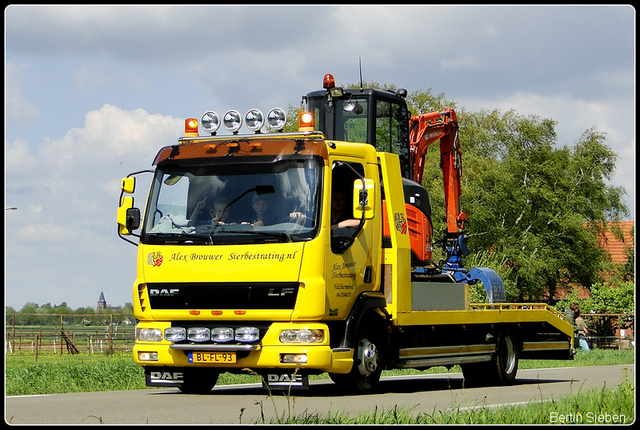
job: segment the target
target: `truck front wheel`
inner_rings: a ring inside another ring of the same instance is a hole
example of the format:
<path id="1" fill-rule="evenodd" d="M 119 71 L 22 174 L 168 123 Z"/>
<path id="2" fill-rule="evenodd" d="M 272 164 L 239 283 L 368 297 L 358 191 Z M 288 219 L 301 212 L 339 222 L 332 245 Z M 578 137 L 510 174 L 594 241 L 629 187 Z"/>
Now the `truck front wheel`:
<path id="1" fill-rule="evenodd" d="M 190 369 L 184 372 L 182 384 L 178 386 L 179 390 L 186 394 L 205 394 L 210 392 L 215 385 L 219 377 L 219 373 L 208 369 Z"/>
<path id="2" fill-rule="evenodd" d="M 354 362 L 351 370 L 347 375 L 330 374 L 331 379 L 337 384 L 345 389 L 349 392 L 364 394 L 373 393 L 378 383 L 383 367 L 384 350 L 381 343 L 380 337 L 375 331 L 375 324 L 362 322 L 357 334 L 354 352 Z"/>

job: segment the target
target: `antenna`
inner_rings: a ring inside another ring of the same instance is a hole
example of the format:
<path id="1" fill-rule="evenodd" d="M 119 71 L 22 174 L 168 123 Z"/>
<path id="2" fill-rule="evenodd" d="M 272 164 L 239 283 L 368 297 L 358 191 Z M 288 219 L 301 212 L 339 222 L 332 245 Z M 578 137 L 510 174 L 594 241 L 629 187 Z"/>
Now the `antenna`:
<path id="1" fill-rule="evenodd" d="M 363 87 L 362 70 L 361 57 L 359 57 L 359 63 L 360 81 L 360 88 L 361 92 L 363 91 Z"/>

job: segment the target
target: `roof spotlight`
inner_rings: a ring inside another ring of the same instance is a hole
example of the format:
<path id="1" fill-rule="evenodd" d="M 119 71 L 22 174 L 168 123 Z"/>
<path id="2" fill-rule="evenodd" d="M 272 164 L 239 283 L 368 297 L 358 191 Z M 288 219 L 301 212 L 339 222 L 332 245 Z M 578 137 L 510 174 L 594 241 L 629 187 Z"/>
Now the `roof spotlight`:
<path id="1" fill-rule="evenodd" d="M 201 122 L 202 128 L 207 132 L 212 134 L 210 135 L 215 135 L 221 124 L 219 116 L 216 112 L 212 111 L 207 111 L 202 115 Z"/>
<path id="2" fill-rule="evenodd" d="M 245 117 L 245 121 L 249 130 L 258 133 L 264 124 L 264 116 L 262 112 L 258 109 L 251 109 L 246 113 Z"/>
<path id="3" fill-rule="evenodd" d="M 242 117 L 240 113 L 236 110 L 229 110 L 224 114 L 223 118 L 223 122 L 226 129 L 233 134 L 237 134 L 242 125 Z"/>
<path id="4" fill-rule="evenodd" d="M 286 124 L 286 114 L 284 110 L 280 108 L 273 108 L 268 112 L 267 117 L 267 122 L 270 129 L 278 131 L 283 129 Z"/>

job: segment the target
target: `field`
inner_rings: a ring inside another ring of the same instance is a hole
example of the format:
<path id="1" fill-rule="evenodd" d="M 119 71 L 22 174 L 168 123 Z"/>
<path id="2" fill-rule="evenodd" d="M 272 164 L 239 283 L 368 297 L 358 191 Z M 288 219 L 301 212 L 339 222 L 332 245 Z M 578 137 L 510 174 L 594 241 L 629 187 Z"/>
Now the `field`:
<path id="1" fill-rule="evenodd" d="M 65 355 L 41 352 L 36 362 L 33 353 L 6 354 L 6 396 L 22 395 L 121 390 L 146 389 L 142 369 L 134 364 L 130 353 Z M 547 417 L 555 411 L 567 411 L 562 418 L 576 419 L 575 411 L 605 411 L 632 418 L 635 413 L 634 380 L 628 380 L 617 387 L 583 392 L 553 402 L 532 404 L 522 407 L 507 407 L 498 409 L 484 408 L 443 412 L 414 416 L 408 411 L 391 408 L 386 411 L 377 411 L 354 418 L 338 415 L 323 416 L 303 414 L 299 416 L 283 418 L 279 423 L 315 424 L 406 424 L 412 424 L 525 423 L 534 424 L 539 417 Z M 635 362 L 634 350 L 594 350 L 587 353 L 579 352 L 573 362 L 525 360 L 520 361 L 520 369 L 573 366 L 585 366 L 631 364 Z M 220 376 L 219 385 L 260 382 L 258 377 L 250 375 L 234 375 L 226 373 Z M 385 371 L 382 376 L 412 373 L 434 373 L 447 372 L 445 368 L 437 367 L 424 372 L 414 371 Z M 454 367 L 449 372 L 459 372 L 460 368 Z M 324 374 L 314 378 L 329 378 Z"/>

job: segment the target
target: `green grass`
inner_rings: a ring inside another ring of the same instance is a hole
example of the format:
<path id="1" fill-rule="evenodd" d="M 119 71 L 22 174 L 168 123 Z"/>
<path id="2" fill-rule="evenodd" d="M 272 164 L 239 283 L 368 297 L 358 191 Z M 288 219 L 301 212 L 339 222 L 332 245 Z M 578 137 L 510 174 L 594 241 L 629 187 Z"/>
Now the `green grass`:
<path id="1" fill-rule="evenodd" d="M 22 395 L 142 389 L 146 388 L 143 370 L 134 364 L 131 352 L 110 355 L 96 354 L 64 355 L 48 353 L 40 353 L 36 362 L 33 353 L 12 354 L 6 355 L 6 395 Z M 594 350 L 589 352 L 579 352 L 573 361 L 557 360 L 520 360 L 519 369 L 576 366 L 592 366 L 634 363 L 634 350 Z M 225 373 L 220 375 L 217 385 L 223 385 L 260 382 L 259 377 L 251 375 L 240 375 Z M 439 373 L 448 372 L 444 367 L 435 367 L 425 371 L 407 370 L 385 371 L 382 376 Z M 325 374 L 310 377 L 310 379 L 325 379 L 329 376 Z M 460 367 L 454 366 L 449 372 L 460 372 Z"/>
<path id="2" fill-rule="evenodd" d="M 130 353 L 126 354 L 102 355 L 79 355 L 39 354 L 37 363 L 33 354 L 24 354 L 6 355 L 6 395 L 23 395 L 122 390 L 141 389 L 146 387 L 142 369 L 135 365 Z"/>
<path id="3" fill-rule="evenodd" d="M 306 412 L 297 416 L 281 416 L 277 418 L 258 422 L 258 424 L 381 424 L 385 425 L 402 424 L 562 424 L 631 424 L 635 418 L 634 385 L 627 379 L 614 388 L 608 389 L 596 389 L 581 391 L 560 399 L 543 402 L 532 401 L 525 405 L 492 407 L 486 405 L 473 408 L 454 407 L 448 410 L 435 410 L 429 413 L 414 414 L 410 409 L 392 407 L 387 410 L 375 410 L 352 418 L 342 413 L 312 414 Z"/>

